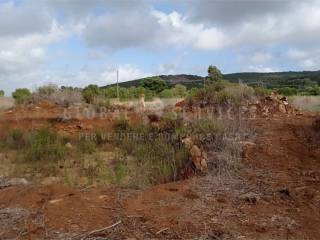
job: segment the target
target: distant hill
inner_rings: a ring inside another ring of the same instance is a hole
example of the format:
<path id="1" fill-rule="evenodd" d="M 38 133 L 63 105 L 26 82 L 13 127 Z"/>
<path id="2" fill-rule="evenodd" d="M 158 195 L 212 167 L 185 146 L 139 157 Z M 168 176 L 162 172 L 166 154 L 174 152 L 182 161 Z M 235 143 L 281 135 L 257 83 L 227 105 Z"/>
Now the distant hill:
<path id="1" fill-rule="evenodd" d="M 173 86 L 177 84 L 182 84 L 188 87 L 199 86 L 203 83 L 203 77 L 195 75 L 179 74 L 177 75 L 160 75 L 155 77 L 159 77 L 164 80 L 169 84 L 167 85 Z M 124 87 L 139 86 L 140 81 L 141 81 L 145 78 L 140 78 L 142 79 L 138 79 L 120 83 L 119 82 L 119 86 Z M 117 84 L 112 84 L 108 86 L 114 86 Z"/>
<path id="2" fill-rule="evenodd" d="M 231 82 L 238 82 L 240 81 L 247 84 L 251 86 L 263 86 L 269 88 L 292 87 L 299 88 L 303 88 L 307 86 L 311 86 L 316 84 L 320 85 L 320 71 L 308 71 L 296 72 L 291 71 L 287 72 L 280 72 L 264 73 L 246 72 L 240 73 L 224 74 L 225 79 Z M 157 77 L 159 77 L 167 82 L 171 86 L 178 84 L 183 84 L 189 88 L 194 87 L 198 87 L 203 85 L 203 77 L 195 75 L 180 74 L 176 75 L 161 75 Z M 119 83 L 119 86 L 124 87 L 139 86 L 139 82 L 144 78 L 130 81 Z M 108 86 L 114 86 L 114 84 Z"/>

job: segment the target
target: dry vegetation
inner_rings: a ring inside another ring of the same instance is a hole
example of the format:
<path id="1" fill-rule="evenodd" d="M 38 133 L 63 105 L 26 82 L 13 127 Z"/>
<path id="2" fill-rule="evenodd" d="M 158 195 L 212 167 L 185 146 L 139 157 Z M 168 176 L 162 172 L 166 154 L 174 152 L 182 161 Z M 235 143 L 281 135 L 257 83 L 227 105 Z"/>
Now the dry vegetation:
<path id="1" fill-rule="evenodd" d="M 128 238 L 147 239 L 272 239 L 314 239 L 318 236 L 318 214 L 310 214 L 319 204 L 317 192 L 319 179 L 319 121 L 314 115 L 297 111 L 283 97 L 273 94 L 266 96 L 264 89 L 254 89 L 242 84 L 231 84 L 220 79 L 207 83 L 206 88 L 189 91 L 185 99 L 176 103 L 177 98 L 145 102 L 137 98 L 128 102 L 111 100 L 98 91 L 96 96 L 90 95 L 98 89 L 92 87 L 86 92 L 88 99 L 84 103 L 83 94 L 79 89 L 59 89 L 54 86 L 45 86 L 28 96 L 24 95 L 16 107 L 2 112 L 0 142 L 0 206 L 1 234 L 7 239 L 14 237 L 25 239 L 124 239 Z M 304 213 L 309 215 L 314 224 L 305 224 Z M 79 116 L 72 112 L 84 109 Z M 161 94 L 173 94 L 167 91 Z"/>

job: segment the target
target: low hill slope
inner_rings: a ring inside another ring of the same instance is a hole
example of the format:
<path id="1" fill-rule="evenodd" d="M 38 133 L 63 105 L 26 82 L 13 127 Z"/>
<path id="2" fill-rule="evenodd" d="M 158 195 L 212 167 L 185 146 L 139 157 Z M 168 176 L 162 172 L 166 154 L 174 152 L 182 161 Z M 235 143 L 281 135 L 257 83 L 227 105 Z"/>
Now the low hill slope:
<path id="1" fill-rule="evenodd" d="M 316 84 L 320 85 L 320 71 L 309 71 L 295 72 L 292 71 L 288 72 L 259 73 L 250 72 L 238 73 L 224 74 L 225 79 L 231 82 L 238 82 L 240 81 L 249 85 L 256 86 L 263 86 L 271 88 L 286 87 L 303 87 Z M 182 84 L 190 88 L 193 87 L 202 86 L 204 78 L 202 76 L 182 74 L 176 75 L 164 75 L 156 76 L 164 80 L 171 86 L 177 84 Z M 140 81 L 144 78 L 120 83 L 119 86 L 125 87 L 138 86 Z"/>

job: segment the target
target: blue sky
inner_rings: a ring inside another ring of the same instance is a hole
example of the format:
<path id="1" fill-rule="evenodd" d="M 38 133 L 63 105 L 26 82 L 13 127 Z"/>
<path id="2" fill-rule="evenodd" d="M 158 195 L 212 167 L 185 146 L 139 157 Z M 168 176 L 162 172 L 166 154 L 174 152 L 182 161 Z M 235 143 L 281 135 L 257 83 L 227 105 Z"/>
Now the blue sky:
<path id="1" fill-rule="evenodd" d="M 179 73 L 205 75 L 209 64 L 217 65 L 224 73 L 253 71 L 264 72 L 296 70 L 320 70 L 320 0 L 301 1 L 275 0 L 178 0 L 174 1 L 136 0 L 0 0 L 0 89 L 4 89 L 8 96 L 15 88 L 22 87 L 34 89 L 43 84 L 54 83 L 59 85 L 80 86 L 91 84 L 104 85 L 115 82 L 115 71 L 119 68 L 120 82 L 152 75 Z"/>

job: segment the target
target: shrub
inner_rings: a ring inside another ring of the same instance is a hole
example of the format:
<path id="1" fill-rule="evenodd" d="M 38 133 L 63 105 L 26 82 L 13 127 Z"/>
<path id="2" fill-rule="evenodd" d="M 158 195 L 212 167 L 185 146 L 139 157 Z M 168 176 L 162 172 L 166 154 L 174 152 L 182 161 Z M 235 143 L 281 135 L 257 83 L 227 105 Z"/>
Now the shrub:
<path id="1" fill-rule="evenodd" d="M 5 94 L 6 93 L 2 90 L 0 90 L 0 97 L 3 97 Z"/>
<path id="2" fill-rule="evenodd" d="M 162 116 L 159 125 L 161 131 L 165 131 L 171 133 L 175 132 L 175 129 L 180 127 L 183 123 L 182 120 L 183 120 L 182 118 L 178 116 L 176 112 L 165 112 Z"/>
<path id="3" fill-rule="evenodd" d="M 114 122 L 114 126 L 116 130 L 117 131 L 126 131 L 130 129 L 130 125 L 128 119 L 125 118 L 125 117 L 121 117 L 117 119 Z"/>
<path id="4" fill-rule="evenodd" d="M 25 134 L 21 129 L 11 129 L 9 132 L 9 133 L 6 140 L 10 148 L 15 149 L 20 149 L 24 147 L 25 147 L 26 143 Z"/>
<path id="5" fill-rule="evenodd" d="M 218 82 L 223 80 L 223 76 L 220 70 L 215 66 L 210 65 L 208 68 L 208 77 L 207 79 L 209 83 Z"/>
<path id="6" fill-rule="evenodd" d="M 156 93 L 159 93 L 168 87 L 167 83 L 159 77 L 150 77 L 143 79 L 140 83 L 140 87 L 142 87 L 146 89 L 150 90 Z"/>
<path id="7" fill-rule="evenodd" d="M 52 130 L 44 126 L 43 128 L 27 134 L 25 147 L 23 149 L 23 153 L 21 157 L 23 161 L 30 162 L 56 162 L 60 160 L 64 160 L 66 153 L 66 148 L 62 138 L 61 138 Z"/>
<path id="8" fill-rule="evenodd" d="M 184 85 L 180 84 L 176 84 L 178 85 L 174 85 L 176 86 L 173 89 L 175 98 L 176 97 L 185 97 L 187 94 L 187 89 Z"/>
<path id="9" fill-rule="evenodd" d="M 155 127 L 148 126 L 141 124 L 131 125 L 125 122 L 117 125 L 116 131 L 117 135 L 133 133 L 137 136 L 142 136 L 142 138 L 119 138 L 115 143 L 125 154 L 133 156 L 136 162 L 134 165 L 139 167 L 140 171 L 144 171 L 145 179 L 150 183 L 161 183 L 178 179 L 178 174 L 180 169 L 185 166 L 189 157 L 181 153 L 186 149 L 179 143 L 179 139 L 171 138 L 172 135 L 168 135 L 170 138 L 166 138 L 165 133 L 171 132 L 166 129 L 159 129 Z M 129 164 L 121 162 L 121 167 L 117 171 L 122 171 L 125 166 Z M 175 121 L 173 116 L 168 116 L 167 121 Z"/>
<path id="10" fill-rule="evenodd" d="M 91 140 L 92 139 L 81 138 L 77 143 L 77 147 L 80 152 L 80 153 L 85 154 L 91 154 L 95 152 L 96 152 L 97 146 L 96 147 L 96 142 Z"/>
<path id="11" fill-rule="evenodd" d="M 221 102 L 226 101 L 232 102 L 238 104 L 244 101 L 244 100 L 248 100 L 254 97 L 255 94 L 254 89 L 246 85 L 241 85 L 243 84 L 239 85 L 230 85 L 223 89 L 220 93 L 222 96 Z M 221 98 L 218 93 L 218 99 Z"/>
<path id="12" fill-rule="evenodd" d="M 220 82 L 215 82 L 209 85 L 205 89 L 200 89 L 192 94 L 194 95 L 188 96 L 186 100 L 189 105 L 195 105 L 197 104 L 205 106 L 207 105 L 224 104 L 232 104 L 239 105 L 242 101 L 252 99 L 255 95 L 254 89 L 246 85 L 231 84 L 225 81 L 218 81 Z"/>
<path id="13" fill-rule="evenodd" d="M 27 88 L 19 88 L 21 89 L 16 89 L 12 94 L 12 96 L 15 100 L 17 104 L 21 104 L 25 103 L 26 100 L 30 97 L 31 93 Z"/>
<path id="14" fill-rule="evenodd" d="M 40 96 L 47 97 L 51 96 L 51 95 L 57 91 L 58 91 L 58 86 L 56 85 L 50 84 L 48 85 L 39 87 L 37 90 L 37 92 Z"/>
<path id="15" fill-rule="evenodd" d="M 174 94 L 172 90 L 170 89 L 167 89 L 163 90 L 163 91 L 159 93 L 159 97 L 164 98 L 170 98 L 174 97 Z"/>
<path id="16" fill-rule="evenodd" d="M 89 85 L 83 89 L 82 93 L 84 100 L 88 103 L 93 103 L 94 99 L 99 95 L 100 91 L 98 86 L 96 85 Z"/>
<path id="17" fill-rule="evenodd" d="M 315 96 L 320 95 L 320 88 L 319 86 L 316 86 L 312 87 L 307 87 L 304 92 L 305 92 L 306 96 L 307 95 Z"/>
<path id="18" fill-rule="evenodd" d="M 262 87 L 255 87 L 254 89 L 255 93 L 257 96 L 261 96 L 270 95 L 272 91 L 266 88 Z"/>
<path id="19" fill-rule="evenodd" d="M 289 87 L 284 87 L 277 90 L 278 93 L 286 96 L 290 96 L 297 95 L 297 89 Z"/>

